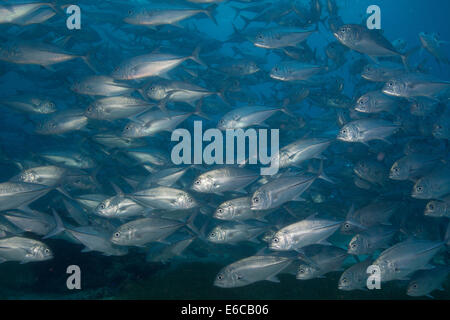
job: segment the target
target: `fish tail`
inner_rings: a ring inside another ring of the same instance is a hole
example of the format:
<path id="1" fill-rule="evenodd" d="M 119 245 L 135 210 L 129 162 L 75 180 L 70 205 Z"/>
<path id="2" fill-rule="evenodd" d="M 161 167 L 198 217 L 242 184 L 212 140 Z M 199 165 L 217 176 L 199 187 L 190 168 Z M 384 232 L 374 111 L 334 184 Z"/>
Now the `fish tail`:
<path id="1" fill-rule="evenodd" d="M 202 99 L 198 101 L 196 105 L 196 111 L 195 109 L 194 114 L 198 116 L 207 120 L 210 120 L 210 118 L 202 111 L 203 99 Z"/>
<path id="2" fill-rule="evenodd" d="M 92 59 L 93 53 L 91 52 L 86 55 L 87 56 L 82 56 L 80 57 L 83 61 L 94 73 L 99 74 L 99 72 L 94 65 L 93 66 Z"/>
<path id="3" fill-rule="evenodd" d="M 197 227 L 196 227 L 194 223 L 195 221 L 196 216 L 197 218 L 198 213 L 196 210 L 188 219 L 186 222 L 186 227 L 190 229 L 193 232 L 199 237 L 201 237 L 201 234 Z"/>
<path id="4" fill-rule="evenodd" d="M 217 7 L 219 5 L 215 4 L 211 4 L 213 5 L 207 7 L 203 12 L 218 26 L 218 23 L 216 19 L 213 14 L 213 12 Z"/>
<path id="5" fill-rule="evenodd" d="M 66 229 L 64 225 L 62 220 L 54 208 L 52 211 L 55 223 L 55 228 L 43 237 L 43 239 L 46 239 L 57 235 L 65 231 Z"/>
<path id="6" fill-rule="evenodd" d="M 336 184 L 336 182 L 334 180 L 327 176 L 323 170 L 323 159 L 320 163 L 319 172 L 318 170 L 317 176 L 318 178 L 328 182 L 332 184 Z"/>
<path id="7" fill-rule="evenodd" d="M 246 17 L 241 15 L 240 18 L 244 20 L 244 25 L 242 29 L 243 30 L 247 28 L 248 26 L 252 21 L 252 20 Z"/>
<path id="8" fill-rule="evenodd" d="M 410 69 L 408 61 L 411 55 L 413 54 L 420 49 L 420 46 L 417 46 L 407 52 L 406 53 L 405 55 L 401 55 L 401 58 L 406 70 L 409 71 L 410 71 Z"/>
<path id="9" fill-rule="evenodd" d="M 287 115 L 288 116 L 293 118 L 297 118 L 296 117 L 287 107 L 288 102 L 289 104 L 289 100 L 285 100 L 282 107 L 281 106 L 280 111 Z"/>
<path id="10" fill-rule="evenodd" d="M 188 59 L 190 59 L 194 61 L 198 64 L 202 66 L 206 67 L 206 64 L 201 60 L 199 56 L 200 50 L 200 46 L 197 46 L 194 50 L 192 54 Z"/>
<path id="11" fill-rule="evenodd" d="M 227 99 L 226 100 L 225 93 L 226 89 L 221 89 L 221 90 L 216 93 L 216 94 L 225 104 L 230 105 L 230 104 Z"/>

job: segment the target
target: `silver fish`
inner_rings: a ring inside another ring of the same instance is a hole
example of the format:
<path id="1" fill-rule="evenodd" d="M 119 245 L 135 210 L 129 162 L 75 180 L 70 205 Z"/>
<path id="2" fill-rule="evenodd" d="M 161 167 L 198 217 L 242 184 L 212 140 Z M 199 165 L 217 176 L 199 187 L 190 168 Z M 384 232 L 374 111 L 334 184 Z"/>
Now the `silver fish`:
<path id="1" fill-rule="evenodd" d="M 225 168 L 216 169 L 203 173 L 195 179 L 192 188 L 195 191 L 205 193 L 213 193 L 220 194 L 231 191 L 241 192 L 245 193 L 244 188 L 256 180 L 260 176 L 257 173 L 247 169 L 234 167 L 223 167 Z"/>
<path id="2" fill-rule="evenodd" d="M 260 281 L 267 280 L 273 282 L 279 282 L 276 275 L 282 271 L 291 264 L 292 260 L 286 257 L 270 256 L 252 256 L 235 262 L 222 269 L 217 275 L 213 285 L 224 288 L 232 288 L 245 286 Z"/>
<path id="3" fill-rule="evenodd" d="M 396 132 L 399 128 L 399 126 L 391 122 L 385 120 L 377 119 L 362 119 L 353 121 L 345 125 L 340 131 L 336 139 L 347 142 L 357 142 L 366 143 L 373 140 L 381 140 L 386 141 L 386 138 L 390 136 Z"/>
<path id="4" fill-rule="evenodd" d="M 416 240 L 410 239 L 399 243 L 383 251 L 378 258 L 374 261 L 373 265 L 378 266 L 381 272 L 381 282 L 387 282 L 393 280 L 398 280 L 407 279 L 410 274 L 418 270 L 428 269 L 433 268 L 428 265 L 430 260 L 441 250 L 445 243 L 444 242 L 424 240 Z"/>
<path id="5" fill-rule="evenodd" d="M 341 226 L 342 221 L 319 218 L 314 215 L 310 216 L 303 220 L 287 226 L 279 230 L 274 236 L 269 246 L 270 249 L 278 251 L 297 250 L 312 244 L 329 244 L 326 240 L 329 237 Z"/>
<path id="6" fill-rule="evenodd" d="M 36 240 L 20 237 L 15 236 L 10 238 L 0 239 L 0 262 L 13 261 L 24 263 L 32 262 L 43 261 L 49 260 L 53 258 L 53 254 L 51 250 L 48 246 L 41 242 Z"/>

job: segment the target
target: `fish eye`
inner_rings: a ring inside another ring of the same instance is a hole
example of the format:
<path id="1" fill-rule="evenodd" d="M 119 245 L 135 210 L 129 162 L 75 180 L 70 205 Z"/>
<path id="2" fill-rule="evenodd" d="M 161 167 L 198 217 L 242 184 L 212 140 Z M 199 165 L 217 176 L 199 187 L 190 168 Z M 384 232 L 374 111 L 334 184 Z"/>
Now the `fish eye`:
<path id="1" fill-rule="evenodd" d="M 115 238 L 119 238 L 120 236 L 120 232 L 116 232 L 114 235 Z"/>
<path id="2" fill-rule="evenodd" d="M 254 197 L 253 200 L 253 202 L 258 203 L 259 201 L 259 197 Z"/>
<path id="3" fill-rule="evenodd" d="M 222 280 L 223 279 L 223 275 L 219 274 L 217 277 L 218 280 Z"/>
<path id="4" fill-rule="evenodd" d="M 196 185 L 200 185 L 201 183 L 201 181 L 200 180 L 196 180 L 195 183 Z"/>
<path id="5" fill-rule="evenodd" d="M 394 167 L 394 172 L 398 173 L 399 172 L 399 168 L 397 166 L 395 169 Z"/>
<path id="6" fill-rule="evenodd" d="M 434 210 L 434 206 L 431 202 L 428 206 L 429 211 L 430 210 Z"/>
<path id="7" fill-rule="evenodd" d="M 388 82 L 388 86 L 392 87 L 394 85 L 393 81 L 389 81 L 391 82 Z"/>
<path id="8" fill-rule="evenodd" d="M 344 134 L 348 133 L 347 132 L 347 129 L 343 129 L 342 132 Z"/>
<path id="9" fill-rule="evenodd" d="M 218 213 L 223 213 L 223 209 L 218 209 Z"/>
<path id="10" fill-rule="evenodd" d="M 417 284 L 413 284 L 413 288 L 416 289 L 417 289 L 418 285 Z"/>
<path id="11" fill-rule="evenodd" d="M 278 243 L 279 242 L 279 238 L 277 237 L 276 236 L 273 240 L 273 242 Z"/>
<path id="12" fill-rule="evenodd" d="M 299 271 L 299 272 L 303 274 L 305 271 L 302 267 Z"/>
<path id="13" fill-rule="evenodd" d="M 351 246 L 352 248 L 356 248 L 356 244 L 354 243 L 352 243 Z"/>
<path id="14" fill-rule="evenodd" d="M 416 189 L 418 192 L 422 192 L 423 188 L 422 186 L 417 186 Z"/>
<path id="15" fill-rule="evenodd" d="M 344 224 L 344 228 L 347 229 L 351 228 L 350 227 L 350 225 L 351 224 L 348 223 Z"/>
<path id="16" fill-rule="evenodd" d="M 101 209 L 105 209 L 106 207 L 106 205 L 102 203 L 100 206 Z"/>
<path id="17" fill-rule="evenodd" d="M 210 237 L 215 237 L 215 233 L 213 231 L 211 234 L 210 232 Z"/>
<path id="18" fill-rule="evenodd" d="M 46 254 L 49 254 L 50 252 L 50 250 L 48 248 L 44 250 L 45 255 Z"/>

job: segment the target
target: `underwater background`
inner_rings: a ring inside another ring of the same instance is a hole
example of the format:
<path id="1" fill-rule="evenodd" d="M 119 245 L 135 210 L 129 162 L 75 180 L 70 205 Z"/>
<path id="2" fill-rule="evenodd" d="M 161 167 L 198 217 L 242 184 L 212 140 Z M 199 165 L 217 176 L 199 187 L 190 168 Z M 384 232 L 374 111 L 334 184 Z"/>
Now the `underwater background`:
<path id="1" fill-rule="evenodd" d="M 35 95 L 51 99 L 59 112 L 78 109 L 84 110 L 103 95 L 82 92 L 73 85 L 92 75 L 111 75 L 120 64 L 135 56 L 168 51 L 185 58 L 199 46 L 202 65 L 185 59 L 164 77 L 118 80 L 117 84 L 127 83 L 127 88 L 149 88 L 148 82 L 178 80 L 197 85 L 212 92 L 192 104 L 162 100 L 168 109 L 189 113 L 201 103 L 202 114 L 190 114 L 186 121 L 174 126 L 193 132 L 193 120 L 202 120 L 204 128 L 214 128 L 226 113 L 243 106 L 285 107 L 295 114 L 295 121 L 288 115 L 278 111 L 263 124 L 280 130 L 280 147 L 302 138 L 327 137 L 334 141 L 321 158 L 309 159 L 301 165 L 304 170 L 321 166 L 335 184 L 318 179 L 303 196 L 307 201 L 288 201 L 284 209 L 276 208 L 257 237 L 236 243 L 213 243 L 207 239 L 209 232 L 222 221 L 213 217 L 215 209 L 223 201 L 245 196 L 228 191 L 221 195 L 191 191 L 191 186 L 196 177 L 213 167 L 192 168 L 172 187 L 189 192 L 205 210 L 196 210 L 194 232 L 184 226 L 160 242 L 143 246 L 128 246 L 126 255 L 106 255 L 98 251 L 81 252 L 86 245 L 68 238 L 66 231 L 50 237 L 19 227 L 3 216 L 1 222 L 2 240 L 14 235 L 42 241 L 52 250 L 52 259 L 35 262 L 6 261 L 0 264 L 0 299 L 424 299 L 406 294 L 410 279 L 383 282 L 380 290 L 339 290 L 338 283 L 343 271 L 368 257 L 363 255 L 356 259 L 349 255 L 338 269 L 311 280 L 298 280 L 292 272 L 279 273 L 279 282 L 259 281 L 242 287 L 226 288 L 213 285 L 218 272 L 231 263 L 255 254 L 268 246 L 262 236 L 315 214 L 345 221 L 353 204 L 358 209 L 374 201 L 392 201 L 402 203 L 388 224 L 399 229 L 388 247 L 411 237 L 433 241 L 444 241 L 450 216 L 426 217 L 423 212 L 428 200 L 413 199 L 410 195 L 414 182 L 385 180 L 381 183 L 366 180 L 358 185 L 353 169 L 360 160 L 369 159 L 382 164 L 386 177 L 394 162 L 403 156 L 402 149 L 415 137 L 431 148 L 422 151 L 427 154 L 440 153 L 442 162 L 432 166 L 448 165 L 449 136 L 436 138 L 431 131 L 440 118 L 448 128 L 448 93 L 433 99 L 442 105 L 440 111 L 411 119 L 408 106 L 378 117 L 409 125 L 408 129 L 387 138 L 393 145 L 377 140 L 368 144 L 337 141 L 336 137 L 343 126 L 338 121 L 340 110 L 351 110 L 362 94 L 382 87 L 361 78 L 364 67 L 374 62 L 367 55 L 351 50 L 338 51 L 339 57 L 327 55 L 325 48 L 337 40 L 330 29 L 327 1 L 215 1 L 212 19 L 200 13 L 182 20 L 176 25 L 164 24 L 154 27 L 124 22 L 126 17 L 142 9 L 191 8 L 203 10 L 212 4 L 193 1 L 60 1 L 35 9 L 56 12 L 38 23 L 26 24 L 27 13 L 20 23 L 0 23 L 0 101 L 0 183 L 6 183 L 31 168 L 47 165 L 64 165 L 43 159 L 42 154 L 46 150 L 79 151 L 93 159 L 95 166 L 75 170 L 77 178 L 70 177 L 30 203 L 29 208 L 45 214 L 52 220 L 56 210 L 66 229 L 95 226 L 101 228 L 103 233 L 85 232 L 112 236 L 120 225 L 140 217 L 113 219 L 96 216 L 93 212 L 97 206 L 86 208 L 76 201 L 81 195 L 94 194 L 112 198 L 120 189 L 127 195 L 136 191 L 134 183 L 173 165 L 170 161 L 170 152 L 174 145 L 167 131 L 135 139 L 143 144 L 125 148 L 98 143 L 92 138 L 99 133 L 112 133 L 121 138 L 123 128 L 142 112 L 119 119 L 82 119 L 83 125 L 63 132 L 45 132 L 52 114 L 24 111 L 7 102 Z M 413 49 L 409 63 L 412 68 L 445 81 L 450 81 L 450 67 L 447 61 L 436 59 L 420 43 L 419 32 L 437 33 L 440 40 L 450 41 L 448 22 L 450 2 L 445 0 L 408 0 L 384 1 L 336 0 L 339 20 L 346 24 L 365 24 L 367 6 L 380 6 L 382 35 L 391 41 L 400 39 L 407 45 L 403 52 Z M 292 45 L 311 57 L 302 62 L 323 67 L 318 85 L 303 81 L 278 80 L 268 75 L 276 64 L 291 59 L 283 49 L 260 48 L 253 43 L 254 33 L 278 26 L 319 29 L 303 41 L 312 50 L 307 50 L 299 43 Z M 6 44 L 22 40 L 31 43 L 50 43 L 78 56 L 89 57 L 89 63 L 77 58 L 56 64 L 24 63 L 9 57 Z M 126 150 L 145 146 L 165 152 L 165 163 L 160 165 L 130 157 Z M 183 252 L 164 261 L 151 261 L 152 257 L 169 245 L 192 236 L 193 240 Z M 67 30 L 65 8 L 72 3 L 81 8 L 81 30 Z M 240 74 L 219 68 L 234 60 L 243 59 L 246 66 L 254 62 L 260 69 L 254 74 Z M 75 264 L 81 268 L 81 290 L 68 290 L 66 268 Z M 354 234 L 343 234 L 338 230 L 328 239 L 333 245 L 346 250 Z M 450 280 L 448 275 L 431 295 L 436 299 L 450 299 Z M 313 9 L 317 2 L 321 5 L 320 21 L 304 21 L 293 7 L 304 13 Z M 432 264 L 449 267 L 449 253 L 447 247 L 433 256 Z M 349 99 L 337 108 L 320 98 L 328 93 Z M 2 8 L 32 1 L 0 1 L 0 16 L 12 14 L 12 10 Z M 250 198 L 259 185 L 258 181 L 245 187 Z M 176 221 L 186 221 L 193 211 L 183 211 Z M 259 14 L 273 10 L 274 15 L 257 21 Z M 450 53 L 448 44 L 443 42 L 442 49 L 447 60 Z M 276 8 L 286 8 L 287 14 L 276 16 Z M 343 116 L 347 122 L 357 119 L 349 112 Z M 4 213 L 24 209 L 5 206 Z M 136 90 L 132 96 L 141 99 L 142 89 Z M 371 256 L 374 260 L 383 250 L 378 250 Z M 5 250 L 9 250 L 7 243 L 0 245 Z M 249 225 L 261 227 L 259 221 Z M 411 103 L 411 99 L 404 99 L 403 104 Z M 145 101 L 160 103 L 147 97 Z M 443 168 L 443 176 L 450 170 Z"/>

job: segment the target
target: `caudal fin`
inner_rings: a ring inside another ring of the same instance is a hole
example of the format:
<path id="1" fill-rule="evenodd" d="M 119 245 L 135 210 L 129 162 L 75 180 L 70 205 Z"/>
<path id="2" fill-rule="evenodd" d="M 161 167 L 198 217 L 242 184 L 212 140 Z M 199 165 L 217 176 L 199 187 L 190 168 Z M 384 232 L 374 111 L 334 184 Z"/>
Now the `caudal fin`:
<path id="1" fill-rule="evenodd" d="M 203 101 L 202 99 L 198 101 L 196 105 L 196 110 L 192 113 L 198 116 L 207 120 L 210 120 L 209 116 L 205 114 L 202 110 Z"/>
<path id="2" fill-rule="evenodd" d="M 318 178 L 333 184 L 336 184 L 336 181 L 327 176 L 323 170 L 323 161 L 321 161 L 319 170 L 317 174 Z"/>
<path id="3" fill-rule="evenodd" d="M 417 46 L 407 52 L 406 54 L 401 56 L 402 61 L 404 66 L 407 71 L 410 71 L 410 69 L 408 61 L 411 55 L 413 54 L 420 49 L 420 46 Z"/>
<path id="4" fill-rule="evenodd" d="M 192 54 L 189 58 L 190 59 L 203 66 L 206 67 L 206 64 L 201 60 L 199 56 L 200 50 L 200 46 L 199 46 L 195 48 Z"/>
<path id="5" fill-rule="evenodd" d="M 62 221 L 62 220 L 54 208 L 52 211 L 55 223 L 55 228 L 50 232 L 43 237 L 43 239 L 46 239 L 57 235 L 65 231 L 66 230 Z"/>
<path id="6" fill-rule="evenodd" d="M 216 19 L 213 14 L 214 10 L 216 9 L 218 5 L 216 4 L 212 4 L 212 5 L 206 8 L 205 11 L 203 11 L 217 26 L 218 24 L 218 23 Z"/>
<path id="7" fill-rule="evenodd" d="M 197 218 L 198 213 L 196 210 L 188 219 L 186 222 L 186 227 L 187 227 L 199 237 L 201 237 L 201 233 L 195 225 L 194 223 L 195 221 L 196 216 Z"/>

